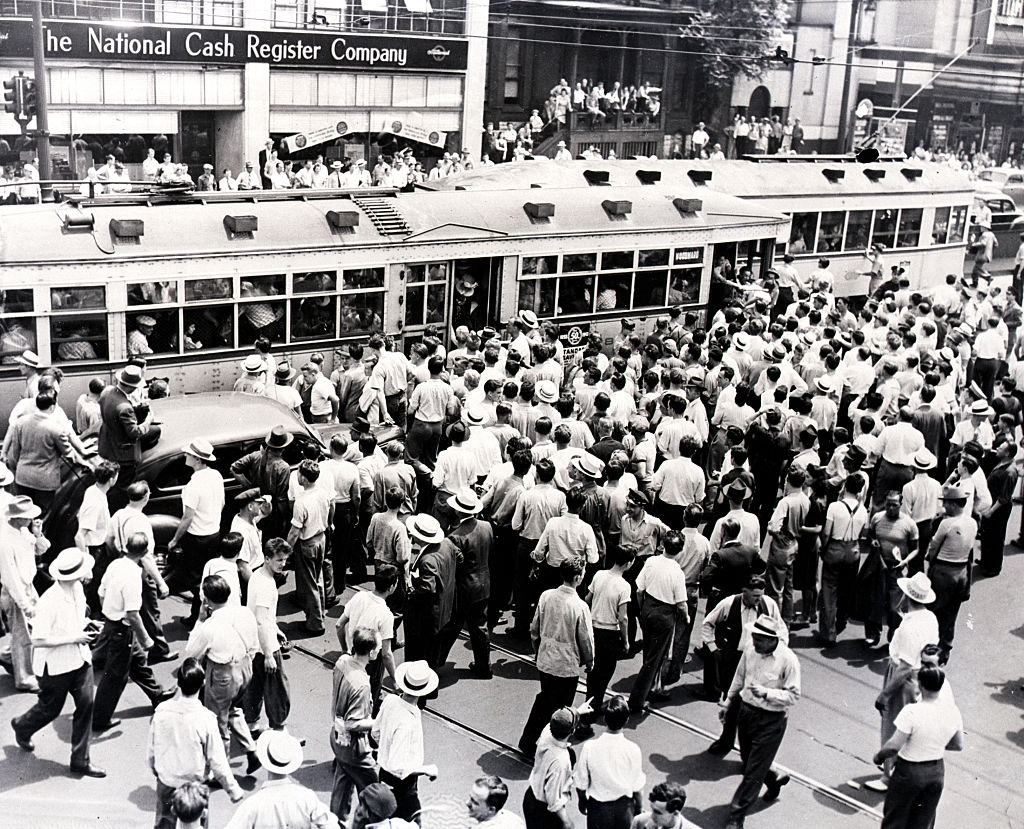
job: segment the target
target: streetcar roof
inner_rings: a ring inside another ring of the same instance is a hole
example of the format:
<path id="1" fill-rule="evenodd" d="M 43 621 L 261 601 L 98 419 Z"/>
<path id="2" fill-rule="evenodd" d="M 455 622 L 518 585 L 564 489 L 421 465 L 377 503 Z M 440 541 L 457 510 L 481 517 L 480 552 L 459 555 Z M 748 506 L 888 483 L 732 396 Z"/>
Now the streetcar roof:
<path id="1" fill-rule="evenodd" d="M 691 187 L 657 188 L 638 186 L 594 188 L 583 194 L 575 188 L 495 192 L 417 192 L 377 196 L 362 194 L 349 198 L 339 193 L 323 197 L 312 191 L 294 191 L 293 199 L 248 197 L 235 200 L 105 203 L 100 199 L 77 207 L 65 204 L 10 207 L 0 211 L 0 262 L 34 264 L 70 262 L 111 262 L 196 255 L 226 255 L 302 249 L 335 249 L 562 236 L 629 230 L 672 231 L 766 224 L 777 230 L 789 220 L 784 216 L 732 196 Z M 141 221 L 143 234 L 131 245 L 115 234 L 112 221 L 128 226 Z M 530 217 L 526 204 L 549 204 L 555 213 L 550 219 Z M 342 232 L 328 224 L 329 211 L 359 222 Z M 256 232 L 231 232 L 232 221 L 256 217 Z M 628 201 L 628 211 L 617 214 L 608 204 Z M 699 212 L 692 203 L 684 206 L 678 199 L 700 199 Z M 400 230 L 391 233 L 386 225 L 397 221 Z"/>
<path id="2" fill-rule="evenodd" d="M 786 164 L 769 164 L 740 160 L 706 161 L 676 160 L 629 160 L 597 161 L 578 160 L 571 162 L 522 162 L 480 167 L 420 186 L 436 190 L 492 191 L 531 188 L 584 188 L 592 186 L 587 174 L 592 171 L 607 173 L 609 186 L 634 186 L 647 171 L 658 176 L 649 189 L 673 189 L 688 188 L 701 195 L 711 191 L 746 198 L 767 198 L 793 196 L 846 196 L 927 193 L 970 193 L 975 186 L 964 171 L 951 169 L 944 164 L 890 161 L 867 164 L 845 163 L 835 160 Z M 698 185 L 690 175 L 694 172 L 712 175 L 706 183 Z"/>

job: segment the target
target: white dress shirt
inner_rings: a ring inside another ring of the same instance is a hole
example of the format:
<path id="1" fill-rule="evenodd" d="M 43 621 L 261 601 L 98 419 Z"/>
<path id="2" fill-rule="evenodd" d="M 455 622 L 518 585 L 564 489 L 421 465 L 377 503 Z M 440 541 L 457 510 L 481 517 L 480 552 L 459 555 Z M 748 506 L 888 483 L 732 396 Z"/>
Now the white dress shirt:
<path id="1" fill-rule="evenodd" d="M 44 592 L 36 604 L 32 625 L 33 638 L 53 638 L 77 635 L 84 631 L 87 607 L 84 592 L 80 581 L 69 582 L 57 582 Z M 51 676 L 71 672 L 91 662 L 91 652 L 88 644 L 66 644 L 53 647 L 33 646 L 32 662 L 33 672 L 37 677 L 47 673 Z"/>
<path id="2" fill-rule="evenodd" d="M 584 791 L 589 799 L 608 803 L 623 797 L 632 797 L 634 793 L 642 791 L 646 784 L 646 776 L 643 771 L 643 757 L 639 746 L 620 733 L 605 733 L 593 739 L 586 741 L 582 746 L 574 771 L 574 784 L 576 789 Z"/>
<path id="3" fill-rule="evenodd" d="M 396 694 L 390 694 L 385 696 L 371 730 L 371 735 L 378 745 L 378 760 L 380 767 L 402 780 L 424 765 L 424 751 L 421 712 L 416 704 L 411 705 Z"/>

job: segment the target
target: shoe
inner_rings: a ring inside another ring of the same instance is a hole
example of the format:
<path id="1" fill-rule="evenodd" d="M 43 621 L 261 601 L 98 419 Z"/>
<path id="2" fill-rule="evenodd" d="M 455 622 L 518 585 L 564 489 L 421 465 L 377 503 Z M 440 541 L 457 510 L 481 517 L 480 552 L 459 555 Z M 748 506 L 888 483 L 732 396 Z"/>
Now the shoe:
<path id="1" fill-rule="evenodd" d="M 336 606 L 340 603 L 340 599 L 338 596 L 334 596 L 331 600 L 325 602 L 325 609 L 330 609 Z"/>
<path id="2" fill-rule="evenodd" d="M 866 637 L 864 640 L 865 645 L 870 649 L 873 649 L 878 647 L 880 643 L 880 637 Z"/>
<path id="3" fill-rule="evenodd" d="M 578 725 L 573 734 L 573 736 L 583 740 L 588 739 L 594 736 L 594 729 L 592 725 L 588 723 Z"/>
<path id="4" fill-rule="evenodd" d="M 489 679 L 493 678 L 493 674 L 489 665 L 478 669 L 475 663 L 470 663 L 469 668 L 470 672 L 474 677 L 482 679 Z"/>
<path id="5" fill-rule="evenodd" d="M 191 632 L 195 626 L 197 621 L 187 616 L 174 616 L 174 621 L 180 624 L 186 631 Z"/>
<path id="6" fill-rule="evenodd" d="M 27 693 L 38 694 L 40 690 L 39 685 L 34 682 L 29 684 L 19 685 L 15 686 L 16 690 L 20 692 Z"/>
<path id="7" fill-rule="evenodd" d="M 150 654 L 147 661 L 149 665 L 153 665 L 161 663 L 172 662 L 177 660 L 179 656 L 179 652 L 175 651 L 169 651 L 164 654 Z"/>
<path id="8" fill-rule="evenodd" d="M 884 793 L 888 791 L 889 785 L 887 781 L 883 778 L 879 778 L 867 781 L 863 785 L 863 787 L 871 791 L 880 793 Z"/>
<path id="9" fill-rule="evenodd" d="M 727 755 L 732 750 L 733 746 L 723 742 L 720 740 L 716 740 L 706 749 L 706 753 L 716 756 L 723 757 Z"/>
<path id="10" fill-rule="evenodd" d="M 92 728 L 93 733 L 102 733 L 114 729 L 122 724 L 122 720 L 118 718 L 113 718 L 104 724 L 93 723 Z"/>
<path id="11" fill-rule="evenodd" d="M 302 631 L 312 636 L 320 636 L 325 634 L 325 628 L 315 628 L 305 625 L 301 626 Z"/>
<path id="12" fill-rule="evenodd" d="M 671 699 L 671 695 L 669 691 L 662 689 L 660 690 L 651 690 L 648 694 L 648 699 L 658 702 L 663 702 Z"/>
<path id="13" fill-rule="evenodd" d="M 779 797 L 781 788 L 790 782 L 790 776 L 786 774 L 775 776 L 774 781 L 765 783 L 766 790 L 763 796 L 763 800 L 767 802 L 775 802 Z"/>
<path id="14" fill-rule="evenodd" d="M 251 736 L 255 739 L 261 734 L 263 730 L 259 724 L 260 723 L 251 723 L 247 721 L 246 725 L 250 732 Z"/>
<path id="15" fill-rule="evenodd" d="M 35 748 L 34 744 L 30 738 L 21 736 L 16 725 L 16 718 L 12 718 L 10 722 L 15 738 L 16 744 L 25 751 L 32 752 Z"/>
<path id="16" fill-rule="evenodd" d="M 73 765 L 69 767 L 72 774 L 85 776 L 95 778 L 104 778 L 108 775 L 105 770 L 89 763 L 83 766 L 79 766 Z"/>
<path id="17" fill-rule="evenodd" d="M 254 775 L 261 766 L 261 764 L 255 752 L 247 752 L 247 759 L 246 774 L 250 776 Z"/>

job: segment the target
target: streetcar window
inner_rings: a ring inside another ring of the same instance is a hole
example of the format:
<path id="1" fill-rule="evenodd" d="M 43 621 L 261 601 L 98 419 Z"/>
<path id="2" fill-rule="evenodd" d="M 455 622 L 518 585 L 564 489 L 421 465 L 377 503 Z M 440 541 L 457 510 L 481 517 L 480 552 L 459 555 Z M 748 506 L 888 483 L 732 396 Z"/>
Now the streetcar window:
<path id="1" fill-rule="evenodd" d="M 638 267 L 664 267 L 668 265 L 669 257 L 669 249 L 655 249 L 653 250 L 641 250 L 638 254 Z"/>
<path id="2" fill-rule="evenodd" d="M 282 296 L 285 292 L 285 277 L 281 275 L 268 276 L 246 277 L 240 281 L 240 294 L 242 298 L 255 297 Z"/>
<path id="3" fill-rule="evenodd" d="M 265 337 L 275 343 L 284 340 L 285 310 L 285 302 L 282 298 L 271 301 L 258 301 L 243 303 L 238 306 L 239 345 L 254 345 L 256 338 Z M 259 296 L 255 294 L 242 294 L 246 296 Z M 226 338 L 230 340 L 230 333 Z M 205 342 L 203 347 L 208 347 Z"/>
<path id="4" fill-rule="evenodd" d="M 227 278 L 191 280 L 185 282 L 185 302 L 196 302 L 228 298 L 232 297 L 232 280 Z"/>
<path id="5" fill-rule="evenodd" d="M 0 318 L 9 314 L 22 313 L 30 313 L 34 310 L 33 293 L 32 289 L 8 289 L 6 290 L 0 290 Z"/>
<path id="6" fill-rule="evenodd" d="M 544 256 L 542 257 L 524 257 L 522 260 L 521 273 L 524 275 L 535 275 L 556 273 L 557 267 L 557 256 Z"/>
<path id="7" fill-rule="evenodd" d="M 417 286 L 407 286 L 405 292 L 405 326 L 418 326 L 423 325 L 425 292 L 425 286 L 419 285 Z"/>
<path id="8" fill-rule="evenodd" d="M 337 309 L 337 297 L 327 296 L 317 296 L 291 300 L 291 340 L 316 339 L 331 338 L 335 336 L 335 324 Z"/>
<path id="9" fill-rule="evenodd" d="M 600 312 L 618 309 L 628 309 L 630 304 L 631 274 L 605 274 L 598 277 L 598 286 L 596 310 Z"/>
<path id="10" fill-rule="evenodd" d="M 563 254 L 562 271 L 566 273 L 577 272 L 584 272 L 596 270 L 596 262 L 597 258 L 596 253 L 586 253 L 582 254 Z"/>
<path id="11" fill-rule="evenodd" d="M 900 214 L 899 227 L 897 238 L 897 247 L 903 248 L 916 247 L 920 245 L 920 235 L 923 213 L 923 209 L 903 209 Z"/>
<path id="12" fill-rule="evenodd" d="M 447 263 L 430 263 L 427 267 L 427 279 L 431 282 L 442 282 L 446 281 L 447 275 Z"/>
<path id="13" fill-rule="evenodd" d="M 293 293 L 301 293 L 331 292 L 336 289 L 337 277 L 336 272 L 308 272 L 306 273 L 295 273 L 293 279 Z"/>
<path id="14" fill-rule="evenodd" d="M 382 288 L 384 284 L 384 267 L 367 268 L 348 270 L 343 271 L 343 290 L 361 290 L 373 288 Z"/>
<path id="15" fill-rule="evenodd" d="M 349 334 L 379 331 L 383 328 L 384 292 L 359 293 L 340 296 L 340 332 L 342 336 Z M 379 269 L 382 275 L 384 269 Z"/>
<path id="16" fill-rule="evenodd" d="M 789 253 L 796 254 L 813 251 L 814 247 L 818 221 L 818 213 L 796 213 L 792 215 L 789 248 Z"/>
<path id="17" fill-rule="evenodd" d="M 845 236 L 845 250 L 865 250 L 868 246 L 870 233 L 872 213 L 869 209 L 859 211 L 850 211 L 848 219 Z"/>
<path id="18" fill-rule="evenodd" d="M 601 256 L 601 270 L 624 269 L 634 268 L 635 251 L 618 251 L 616 252 L 604 252 Z"/>
<path id="19" fill-rule="evenodd" d="M 954 243 L 963 242 L 965 233 L 968 207 L 965 205 L 953 207 L 950 218 L 948 243 Z"/>
<path id="20" fill-rule="evenodd" d="M 51 289 L 51 310 L 56 311 L 69 311 L 85 309 L 105 309 L 105 289 L 101 287 L 75 287 L 73 288 L 57 288 Z"/>
<path id="21" fill-rule="evenodd" d="M 674 305 L 696 301 L 699 297 L 700 284 L 702 269 L 698 268 L 672 269 L 667 305 Z"/>
<path id="22" fill-rule="evenodd" d="M 0 364 L 13 364 L 17 358 L 26 350 L 37 351 L 37 339 L 35 327 L 35 321 L 29 318 L 22 319 L 5 317 L 0 313 Z"/>
<path id="23" fill-rule="evenodd" d="M 446 300 L 448 263 L 443 262 L 425 263 L 426 264 L 403 265 L 401 270 L 406 282 L 405 297 L 405 324 L 411 326 L 420 326 L 432 323 L 443 322 L 446 308 Z M 456 278 L 456 288 L 462 281 Z"/>
<path id="24" fill-rule="evenodd" d="M 108 355 L 107 330 L 107 315 L 102 313 L 54 316 L 50 320 L 51 352 L 58 361 L 73 361 L 106 359 Z"/>
<path id="25" fill-rule="evenodd" d="M 540 318 L 554 317 L 555 307 L 555 278 L 548 279 L 526 280 L 519 283 L 518 309 L 523 310 L 533 310 Z"/>
<path id="26" fill-rule="evenodd" d="M 937 208 L 935 212 L 932 231 L 932 244 L 937 245 L 941 245 L 946 243 L 951 211 L 951 207 Z"/>
<path id="27" fill-rule="evenodd" d="M 898 211 L 894 209 L 875 210 L 871 241 L 872 245 L 881 244 L 888 248 L 895 246 Z"/>
<path id="28" fill-rule="evenodd" d="M 150 311 L 134 314 L 128 314 L 126 318 L 127 338 L 127 352 L 129 356 L 178 352 L 178 310 L 164 311 Z M 186 344 L 186 350 L 193 350 L 198 347 L 192 341 L 185 340 L 194 344 L 190 346 Z"/>
<path id="29" fill-rule="evenodd" d="M 203 350 L 214 348 L 228 348 L 234 346 L 234 315 L 232 306 L 210 306 L 201 308 L 187 309 L 183 312 L 184 317 L 183 322 L 186 335 L 195 343 L 200 343 Z M 243 308 L 255 307 L 250 305 Z"/>
<path id="30" fill-rule="evenodd" d="M 816 250 L 818 252 L 839 252 L 842 248 L 843 236 L 846 214 L 842 210 L 833 212 L 822 212 L 821 217 Z"/>
<path id="31" fill-rule="evenodd" d="M 173 281 L 152 281 L 132 284 L 127 285 L 127 301 L 129 306 L 143 306 L 169 304 L 177 301 L 177 283 Z"/>
<path id="32" fill-rule="evenodd" d="M 427 324 L 443 322 L 445 312 L 446 282 L 441 282 L 428 285 L 427 292 L 426 315 L 425 322 Z"/>
<path id="33" fill-rule="evenodd" d="M 593 312 L 594 284 L 594 277 L 562 277 L 558 279 L 558 312 L 561 316 Z"/>
<path id="34" fill-rule="evenodd" d="M 407 283 L 421 283 L 426 281 L 426 265 L 422 264 L 416 265 L 407 265 L 403 266 L 401 273 Z"/>
<path id="35" fill-rule="evenodd" d="M 633 308 L 639 308 L 666 305 L 668 270 L 638 271 L 634 276 Z"/>

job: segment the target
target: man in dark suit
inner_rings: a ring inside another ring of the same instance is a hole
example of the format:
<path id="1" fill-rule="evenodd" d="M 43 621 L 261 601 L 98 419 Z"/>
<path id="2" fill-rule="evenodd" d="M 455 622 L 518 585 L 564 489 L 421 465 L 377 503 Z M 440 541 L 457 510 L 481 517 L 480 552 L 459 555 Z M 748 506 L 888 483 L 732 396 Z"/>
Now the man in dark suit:
<path id="1" fill-rule="evenodd" d="M 264 191 L 271 189 L 271 180 L 266 174 L 266 169 L 274 144 L 273 140 L 268 138 L 264 144 L 264 148 L 260 150 L 258 155 L 259 167 L 259 173 Z"/>
<path id="2" fill-rule="evenodd" d="M 118 373 L 116 385 L 108 386 L 102 393 L 99 401 L 102 421 L 98 441 L 98 452 L 101 457 L 118 464 L 120 472 L 108 499 L 112 510 L 119 508 L 127 503 L 126 488 L 133 482 L 142 454 L 142 444 L 144 437 L 148 443 L 159 438 L 160 427 L 147 421 L 140 424 L 129 395 L 144 383 L 143 370 L 137 365 L 129 364 Z"/>
<path id="3" fill-rule="evenodd" d="M 702 576 L 702 586 L 708 597 L 706 612 L 710 612 L 724 597 L 740 593 L 752 575 L 761 575 L 765 573 L 766 566 L 755 546 L 742 544 L 739 539 L 740 523 L 726 516 L 721 523 L 723 543 L 719 550 L 712 554 L 709 563 Z"/>
<path id="4" fill-rule="evenodd" d="M 469 668 L 475 677 L 491 679 L 490 646 L 487 618 L 487 610 L 491 587 L 489 561 L 494 539 L 493 529 L 489 523 L 477 517 L 482 508 L 481 502 L 473 490 L 466 488 L 448 498 L 448 506 L 459 516 L 460 522 L 451 532 L 441 546 L 450 548 L 456 559 L 456 599 L 454 612 L 451 619 L 440 635 L 439 664 L 444 664 L 464 625 L 468 631 L 475 659 Z"/>
<path id="5" fill-rule="evenodd" d="M 415 514 L 407 520 L 406 525 L 413 547 L 413 554 L 410 566 L 412 589 L 408 602 L 406 629 L 407 633 L 406 654 L 408 660 L 425 660 L 435 670 L 439 663 L 440 633 L 451 622 L 454 611 L 456 565 L 455 546 L 441 543 L 446 540 L 441 525 L 432 515 Z"/>

